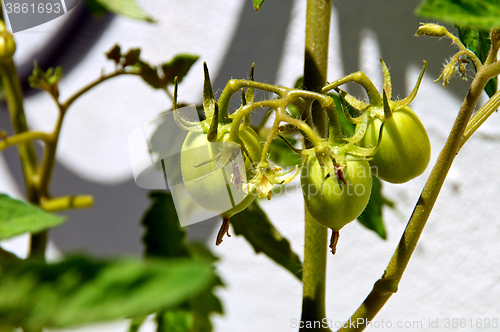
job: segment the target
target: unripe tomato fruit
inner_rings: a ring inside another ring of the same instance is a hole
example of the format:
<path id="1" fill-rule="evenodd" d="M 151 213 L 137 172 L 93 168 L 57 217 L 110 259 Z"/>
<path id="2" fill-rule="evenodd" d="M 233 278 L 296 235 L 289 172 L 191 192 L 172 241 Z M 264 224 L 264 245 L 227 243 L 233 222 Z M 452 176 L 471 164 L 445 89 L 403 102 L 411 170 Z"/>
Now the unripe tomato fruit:
<path id="1" fill-rule="evenodd" d="M 372 175 L 370 170 L 370 166 L 367 160 L 347 155 L 346 160 L 346 167 L 342 170 L 346 184 L 340 182 L 333 175 L 324 180 L 325 174 L 321 171 L 321 167 L 315 155 L 311 155 L 307 159 L 301 171 L 301 185 L 305 202 L 309 212 L 321 225 L 337 231 L 350 222 L 356 219 L 363 211 L 368 203 L 370 197 L 372 185 Z"/>
<path id="2" fill-rule="evenodd" d="M 224 167 L 226 176 L 219 170 L 221 166 L 217 165 L 217 156 L 224 143 L 228 142 L 229 134 L 225 133 L 217 142 L 209 143 L 204 132 L 189 132 L 185 139 L 181 151 L 181 170 L 184 183 L 190 196 L 201 206 L 207 210 L 216 212 L 228 218 L 246 208 L 255 198 L 256 194 L 247 194 L 242 191 L 241 172 L 246 171 L 247 181 L 251 175 L 251 161 L 246 157 L 244 166 L 234 163 L 234 168 L 231 163 Z M 247 128 L 239 132 L 239 136 L 254 163 L 260 161 L 262 151 L 260 139 L 253 129 Z M 228 184 L 230 188 L 233 202 L 228 198 Z M 230 146 L 237 147 L 236 143 Z"/>
<path id="3" fill-rule="evenodd" d="M 422 174 L 428 166 L 430 160 L 431 148 L 430 142 L 426 131 L 418 116 L 408 107 L 404 107 L 394 112 L 392 117 L 386 121 L 383 130 L 381 143 L 379 149 L 370 161 L 374 175 L 388 182 L 395 183 L 404 183 Z M 360 142 L 361 146 L 367 147 L 376 146 L 378 139 L 379 131 L 382 121 L 376 117 L 369 120 L 366 133 L 364 137 Z"/>

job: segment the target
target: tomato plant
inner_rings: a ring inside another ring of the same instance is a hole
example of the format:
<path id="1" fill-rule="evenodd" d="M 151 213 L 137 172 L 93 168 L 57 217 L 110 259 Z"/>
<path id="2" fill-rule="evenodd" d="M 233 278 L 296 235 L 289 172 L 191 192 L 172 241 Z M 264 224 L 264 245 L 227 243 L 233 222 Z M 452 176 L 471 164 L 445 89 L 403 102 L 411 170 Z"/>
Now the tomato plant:
<path id="1" fill-rule="evenodd" d="M 48 92 L 58 112 L 53 130 L 47 132 L 30 130 L 25 114 L 22 87 L 13 57 L 16 47 L 13 36 L 6 28 L 0 12 L 0 74 L 11 123 L 11 134 L 0 131 L 0 151 L 17 146 L 27 203 L 0 194 L 0 241 L 27 233 L 31 239 L 28 259 L 22 259 L 0 247 L 0 330 L 9 332 L 20 329 L 29 332 L 131 317 L 130 331 L 138 331 L 147 316 L 154 315 L 158 331 L 212 332 L 211 314 L 224 312 L 213 288 L 223 285 L 214 266 L 217 260 L 205 246 L 191 243 L 180 226 L 175 207 L 175 191 L 151 193 L 153 203 L 143 218 L 145 259 L 120 259 L 98 260 L 86 256 L 67 258 L 56 264 L 47 264 L 45 257 L 49 230 L 66 220 L 54 213 L 91 207 L 94 199 L 88 195 L 55 196 L 50 190 L 62 126 L 69 109 L 80 97 L 111 78 L 127 75 L 139 78 L 172 102 L 173 120 L 181 129 L 189 131 L 182 145 L 178 167 L 182 174 L 183 184 L 196 203 L 207 210 L 219 212 L 223 223 L 215 241 L 218 246 L 232 224 L 237 235 L 243 235 L 257 252 L 262 252 L 299 278 L 303 287 L 302 315 L 298 326 L 301 332 L 319 330 L 316 323 L 328 320 L 325 310 L 326 258 L 328 228 L 332 231 L 330 246 L 334 254 L 340 230 L 364 213 L 364 225 L 383 227 L 382 212 L 384 205 L 380 180 L 371 178 L 373 173 L 386 182 L 404 183 L 422 174 L 430 161 L 430 144 L 426 130 L 417 115 L 408 107 L 416 95 L 426 67 L 426 63 L 412 92 L 404 99 L 392 100 L 392 84 L 388 68 L 382 60 L 384 84 L 379 92 L 365 73 L 357 72 L 327 80 L 332 0 L 307 0 L 304 76 L 292 87 L 255 81 L 253 65 L 248 79 L 230 79 L 216 100 L 205 63 L 202 101 L 205 120 L 191 122 L 179 116 L 177 87 L 199 57 L 183 53 L 160 65 L 151 65 L 142 58 L 140 49 L 132 49 L 125 53 L 116 45 L 106 55 L 115 67 L 61 101 L 59 82 L 63 74 L 61 68 L 43 70 L 35 63 L 29 86 Z M 424 1 L 420 11 L 438 19 L 449 20 L 459 26 L 459 38 L 438 24 L 422 24 L 416 34 L 449 39 L 460 50 L 447 61 L 439 78 L 446 86 L 457 71 L 464 80 L 471 76 L 465 65 L 473 64 L 472 82 L 446 142 L 429 176 L 392 258 L 366 299 L 342 327 L 342 331 L 360 331 L 368 325 L 398 287 L 456 155 L 469 138 L 500 105 L 497 80 L 499 74 L 500 20 L 485 12 L 481 3 L 464 5 L 456 1 Z M 285 237 L 277 230 L 259 205 L 257 197 L 271 199 L 277 186 L 286 187 L 300 171 L 305 210 L 303 263 Z M 152 22 L 134 1 L 88 1 L 92 6 Z M 340 89 L 346 83 L 357 83 L 367 92 L 368 102 L 362 101 Z M 257 125 L 252 121 L 252 115 L 260 109 L 271 115 Z M 234 110 L 229 103 L 234 94 L 240 94 L 241 105 Z M 484 89 L 490 98 L 484 106 L 477 107 Z M 232 205 L 226 209 L 221 201 L 228 192 Z M 500 12 L 500 6 L 490 1 L 491 12 Z M 264 0 L 253 0 L 255 8 L 260 9 Z M 152 157 L 151 145 L 141 149 Z M 265 93 L 255 99 L 255 89 Z M 166 166 L 162 163 L 165 180 L 167 184 Z M 290 168 L 273 165 L 272 160 Z"/>

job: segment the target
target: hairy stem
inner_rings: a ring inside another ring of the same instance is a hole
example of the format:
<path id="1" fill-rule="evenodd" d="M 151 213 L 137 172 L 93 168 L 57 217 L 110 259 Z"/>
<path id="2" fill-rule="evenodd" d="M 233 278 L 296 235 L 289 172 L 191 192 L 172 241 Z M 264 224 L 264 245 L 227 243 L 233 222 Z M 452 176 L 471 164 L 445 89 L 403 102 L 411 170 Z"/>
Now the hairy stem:
<path id="1" fill-rule="evenodd" d="M 330 23 L 332 10 L 331 5 L 331 0 L 307 0 L 306 23 L 305 51 L 304 72 L 304 88 L 308 90 L 319 92 L 326 82 L 327 69 L 328 65 L 328 54 Z M 323 107 L 314 102 L 312 105 L 312 120 L 314 125 L 320 136 L 326 137 L 327 133 L 327 116 Z"/>
<path id="2" fill-rule="evenodd" d="M 271 92 L 276 94 L 281 97 L 288 88 L 253 81 L 251 80 L 235 79 L 231 79 L 226 85 L 220 97 L 218 102 L 219 108 L 219 116 L 220 120 L 229 118 L 229 106 L 230 100 L 233 94 L 239 92 L 241 88 L 256 88 L 265 91 Z"/>
<path id="3" fill-rule="evenodd" d="M 305 205 L 305 235 L 302 308 L 301 320 L 303 324 L 320 321 L 326 317 L 325 306 L 326 262 L 328 235 L 328 230 L 317 222 L 308 212 Z M 328 59 L 328 49 L 331 13 L 332 13 L 331 0 L 307 0 L 306 25 L 305 55 L 304 70 L 304 84 L 307 89 L 319 92 L 326 82 Z M 323 107 L 319 103 L 314 102 L 311 114 L 313 123 L 320 136 L 326 137 L 327 132 L 327 115 Z M 300 332 L 311 331 L 304 324 Z M 306 147 L 311 147 L 311 141 L 305 140 Z M 304 112 L 302 116 L 308 116 L 308 112 Z M 330 331 L 326 328 L 321 330 Z"/>
<path id="4" fill-rule="evenodd" d="M 17 70 L 13 60 L 9 59 L 0 63 L 0 72 L 8 106 L 13 128 L 16 135 L 27 135 L 29 130 L 27 124 L 24 111 L 22 88 L 17 74 Z M 33 143 L 30 139 L 18 144 L 18 148 L 25 182 L 26 194 L 28 201 L 38 206 L 40 199 L 39 193 L 36 187 L 36 176 L 38 172 L 38 163 Z M 43 231 L 32 235 L 31 233 L 29 257 L 43 261 L 45 258 L 45 251 L 48 235 L 47 231 Z"/>

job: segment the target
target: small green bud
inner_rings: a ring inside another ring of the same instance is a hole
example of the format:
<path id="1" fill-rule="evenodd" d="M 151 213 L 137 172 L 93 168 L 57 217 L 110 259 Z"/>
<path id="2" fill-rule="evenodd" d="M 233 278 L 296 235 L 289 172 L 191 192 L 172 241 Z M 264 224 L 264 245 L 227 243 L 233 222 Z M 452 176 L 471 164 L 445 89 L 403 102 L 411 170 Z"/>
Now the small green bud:
<path id="1" fill-rule="evenodd" d="M 446 36 L 448 32 L 446 28 L 440 25 L 431 23 L 421 23 L 421 25 L 418 29 L 415 35 L 420 36 L 424 34 L 433 37 L 444 37 Z"/>

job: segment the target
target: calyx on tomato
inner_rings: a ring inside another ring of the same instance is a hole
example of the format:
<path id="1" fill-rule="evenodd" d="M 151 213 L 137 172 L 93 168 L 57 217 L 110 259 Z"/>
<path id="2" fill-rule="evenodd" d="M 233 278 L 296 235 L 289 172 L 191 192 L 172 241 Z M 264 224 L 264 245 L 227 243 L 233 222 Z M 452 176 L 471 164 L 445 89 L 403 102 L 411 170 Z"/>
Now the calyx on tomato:
<path id="1" fill-rule="evenodd" d="M 430 160 L 431 145 L 426 130 L 418 117 L 407 105 L 415 98 L 422 78 L 426 68 L 426 63 L 411 94 L 407 97 L 399 101 L 391 101 L 391 82 L 390 75 L 385 63 L 381 60 L 384 77 L 384 88 L 382 96 L 376 91 L 369 91 L 370 105 L 365 104 L 342 91 L 339 92 L 343 100 L 364 113 L 361 117 L 354 119 L 357 123 L 356 132 L 359 134 L 349 140 L 363 147 L 371 147 L 376 145 L 379 139 L 379 131 L 382 135 L 379 148 L 369 161 L 374 175 L 386 181 L 393 183 L 404 183 L 422 174 L 427 167 Z M 384 129 L 380 130 L 382 123 L 384 123 Z"/>

